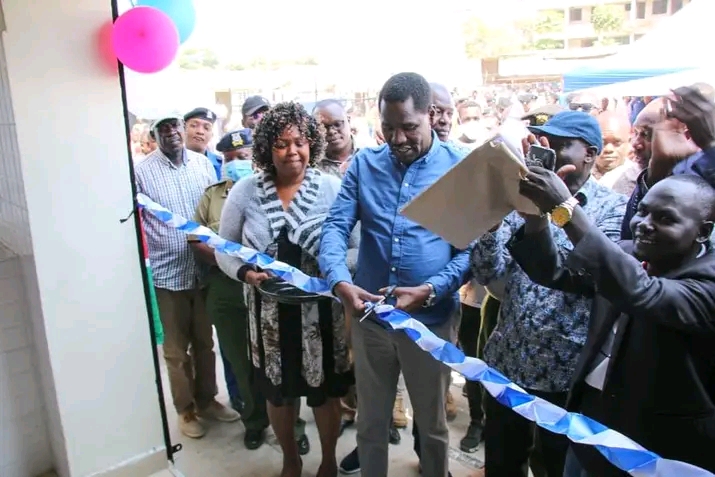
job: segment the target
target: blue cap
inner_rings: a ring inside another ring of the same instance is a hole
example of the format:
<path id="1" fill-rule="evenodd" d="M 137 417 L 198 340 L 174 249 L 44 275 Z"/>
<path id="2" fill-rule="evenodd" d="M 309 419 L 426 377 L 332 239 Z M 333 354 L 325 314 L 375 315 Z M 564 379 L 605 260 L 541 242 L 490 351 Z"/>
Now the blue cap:
<path id="1" fill-rule="evenodd" d="M 532 126 L 528 127 L 529 131 L 537 135 L 544 135 L 562 138 L 581 139 L 589 145 L 597 148 L 597 154 L 601 154 L 603 146 L 602 137 L 602 132 L 597 120 L 594 116 L 584 112 L 567 110 L 554 115 L 545 123 L 541 126 Z"/>

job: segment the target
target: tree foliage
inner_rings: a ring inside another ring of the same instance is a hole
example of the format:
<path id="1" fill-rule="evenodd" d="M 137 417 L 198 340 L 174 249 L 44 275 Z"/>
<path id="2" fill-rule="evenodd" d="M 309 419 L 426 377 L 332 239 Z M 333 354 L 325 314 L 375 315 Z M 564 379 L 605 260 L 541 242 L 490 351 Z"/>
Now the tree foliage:
<path id="1" fill-rule="evenodd" d="M 501 24 L 495 25 L 489 24 L 479 17 L 474 16 L 466 19 L 463 24 L 463 32 L 465 44 L 465 52 L 467 57 L 471 59 L 492 58 L 504 55 L 516 53 L 522 50 L 527 42 L 525 38 L 524 32 L 518 29 L 515 24 Z"/>
<path id="2" fill-rule="evenodd" d="M 220 62 L 215 52 L 207 48 L 187 48 L 180 53 L 179 60 L 178 59 L 180 68 L 193 70 L 202 69 L 215 69 L 219 66 Z"/>
<path id="3" fill-rule="evenodd" d="M 544 38 L 546 39 L 540 39 L 535 41 L 533 45 L 533 49 L 538 50 L 545 50 L 564 49 L 564 40 L 560 40 L 552 39 Z"/>
<path id="4" fill-rule="evenodd" d="M 236 61 L 226 63 L 222 63 L 214 51 L 206 48 L 188 48 L 183 50 L 179 57 L 179 64 L 180 68 L 191 70 L 206 69 L 213 69 L 233 71 L 242 71 L 252 69 L 273 71 L 285 66 L 315 66 L 319 64 L 318 60 L 314 57 L 308 56 L 298 58 L 284 59 L 268 59 L 261 56 L 255 57 L 244 62 Z"/>
<path id="5" fill-rule="evenodd" d="M 542 34 L 559 32 L 563 30 L 565 21 L 564 12 L 560 10 L 548 10 L 539 12 L 535 21 L 534 29 L 535 33 Z"/>
<path id="6" fill-rule="evenodd" d="M 604 34 L 621 30 L 625 19 L 625 12 L 621 5 L 607 4 L 601 4 L 594 7 L 591 14 L 591 22 L 595 31 L 598 36 L 600 41 L 602 41 Z"/>

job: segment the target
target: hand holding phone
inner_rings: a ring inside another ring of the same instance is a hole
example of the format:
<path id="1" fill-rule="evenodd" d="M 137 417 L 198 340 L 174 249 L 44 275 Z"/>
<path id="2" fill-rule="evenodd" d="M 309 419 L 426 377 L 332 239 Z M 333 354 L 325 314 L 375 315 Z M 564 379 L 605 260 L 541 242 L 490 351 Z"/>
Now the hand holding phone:
<path id="1" fill-rule="evenodd" d="M 537 144 L 531 144 L 527 153 L 525 160 L 527 167 L 535 166 L 547 169 L 553 171 L 555 170 L 556 160 L 556 154 L 554 150 Z"/>

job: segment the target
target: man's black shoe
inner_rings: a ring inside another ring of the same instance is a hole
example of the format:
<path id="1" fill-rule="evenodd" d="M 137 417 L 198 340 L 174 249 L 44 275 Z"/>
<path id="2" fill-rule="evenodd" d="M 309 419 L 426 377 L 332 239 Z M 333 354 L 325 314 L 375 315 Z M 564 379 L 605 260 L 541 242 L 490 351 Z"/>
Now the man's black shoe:
<path id="1" fill-rule="evenodd" d="M 394 424 L 394 423 L 390 425 L 389 432 L 389 443 L 395 445 L 399 445 L 401 441 L 401 436 L 399 431 L 395 425 Z"/>
<path id="2" fill-rule="evenodd" d="M 260 430 L 252 429 L 250 430 L 246 430 L 244 437 L 244 443 L 245 447 L 249 450 L 254 450 L 259 448 L 265 441 L 265 430 Z"/>
<path id="3" fill-rule="evenodd" d="M 302 434 L 304 435 L 299 436 L 297 440 L 297 444 L 299 453 L 302 457 L 310 452 L 310 443 L 306 434 Z"/>
<path id="4" fill-rule="evenodd" d="M 480 422 L 472 422 L 469 426 L 467 431 L 465 435 L 460 442 L 460 450 L 466 453 L 475 453 L 479 445 L 482 440 L 483 428 Z"/>
<path id="5" fill-rule="evenodd" d="M 339 468 L 340 472 L 347 475 L 354 474 L 360 472 L 360 466 L 358 453 L 358 449 L 356 446 L 340 463 Z"/>

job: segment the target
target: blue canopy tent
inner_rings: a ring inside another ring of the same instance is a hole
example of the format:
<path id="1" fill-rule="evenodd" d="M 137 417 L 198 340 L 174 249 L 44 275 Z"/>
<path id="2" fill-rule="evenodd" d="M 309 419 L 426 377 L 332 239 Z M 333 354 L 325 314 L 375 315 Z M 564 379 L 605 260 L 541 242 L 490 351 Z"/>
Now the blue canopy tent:
<path id="1" fill-rule="evenodd" d="M 669 68 L 645 68 L 641 69 L 633 68 L 616 68 L 606 69 L 595 67 L 583 67 L 570 72 L 563 77 L 563 91 L 567 93 L 580 90 L 636 80 L 675 73 L 688 69 L 696 68 L 694 66 L 690 68 L 677 67 Z"/>
<path id="2" fill-rule="evenodd" d="M 715 0 L 694 0 L 674 15 L 661 21 L 646 35 L 619 53 L 596 61 L 591 65 L 576 69 L 563 76 L 563 92 L 570 92 L 679 72 L 704 67 L 707 59 L 702 56 L 702 51 L 698 46 L 704 47 L 710 43 L 709 35 L 712 28 L 709 24 L 715 15 Z"/>

